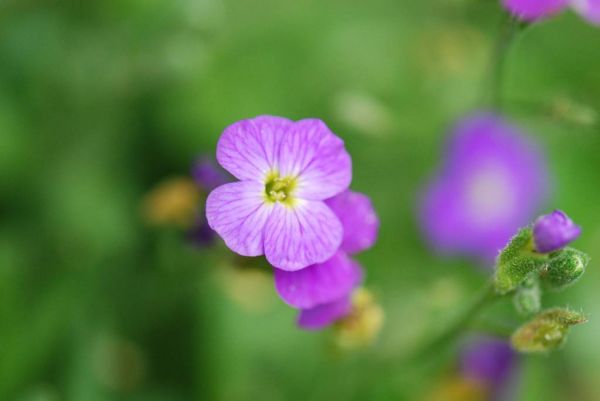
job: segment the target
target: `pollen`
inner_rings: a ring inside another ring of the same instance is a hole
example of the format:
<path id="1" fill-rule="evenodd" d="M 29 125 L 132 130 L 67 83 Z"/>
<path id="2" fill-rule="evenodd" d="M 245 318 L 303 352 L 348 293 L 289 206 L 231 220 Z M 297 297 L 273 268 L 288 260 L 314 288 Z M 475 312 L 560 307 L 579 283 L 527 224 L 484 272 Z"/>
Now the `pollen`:
<path id="1" fill-rule="evenodd" d="M 273 172 L 267 175 L 265 182 L 265 196 L 268 201 L 274 203 L 278 202 L 290 205 L 293 203 L 294 199 L 293 194 L 296 187 L 296 179 L 293 177 L 280 177 L 279 173 Z"/>

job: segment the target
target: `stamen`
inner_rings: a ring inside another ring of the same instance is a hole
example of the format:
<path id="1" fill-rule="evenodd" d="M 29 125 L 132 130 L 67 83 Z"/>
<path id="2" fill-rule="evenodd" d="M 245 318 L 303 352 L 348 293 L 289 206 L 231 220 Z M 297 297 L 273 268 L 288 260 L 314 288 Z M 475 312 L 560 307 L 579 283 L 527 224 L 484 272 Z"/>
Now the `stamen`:
<path id="1" fill-rule="evenodd" d="M 278 173 L 274 172 L 267 177 L 265 184 L 265 194 L 268 201 L 275 202 L 289 203 L 293 201 L 293 196 L 292 198 L 293 191 L 296 185 L 295 179 L 291 177 L 280 177 Z"/>

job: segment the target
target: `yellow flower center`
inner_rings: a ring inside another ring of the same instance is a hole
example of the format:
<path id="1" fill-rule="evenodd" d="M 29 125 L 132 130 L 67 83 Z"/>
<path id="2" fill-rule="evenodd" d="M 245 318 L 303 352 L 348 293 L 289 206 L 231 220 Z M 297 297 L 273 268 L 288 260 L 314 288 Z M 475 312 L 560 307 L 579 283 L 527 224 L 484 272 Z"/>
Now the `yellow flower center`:
<path id="1" fill-rule="evenodd" d="M 293 194 L 296 184 L 296 179 L 292 177 L 280 177 L 279 172 L 272 172 L 267 176 L 265 184 L 265 196 L 268 201 L 273 203 L 278 202 L 285 203 L 290 205 L 294 202 Z"/>

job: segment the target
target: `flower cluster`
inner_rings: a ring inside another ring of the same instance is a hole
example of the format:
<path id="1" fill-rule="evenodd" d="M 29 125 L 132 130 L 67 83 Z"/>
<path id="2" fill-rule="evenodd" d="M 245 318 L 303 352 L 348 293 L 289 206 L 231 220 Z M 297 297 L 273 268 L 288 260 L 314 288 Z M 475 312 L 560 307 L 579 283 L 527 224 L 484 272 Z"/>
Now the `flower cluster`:
<path id="1" fill-rule="evenodd" d="M 421 204 L 420 221 L 427 238 L 434 248 L 443 253 L 457 253 L 477 257 L 487 262 L 492 261 L 518 228 L 529 223 L 546 197 L 548 176 L 545 162 L 538 148 L 523 135 L 520 130 L 507 122 L 500 116 L 487 112 L 481 112 L 467 117 L 458 123 L 450 140 L 441 170 L 428 186 Z"/>
<path id="2" fill-rule="evenodd" d="M 286 303 L 300 310 L 298 322 L 302 328 L 317 329 L 327 325 L 351 312 L 351 293 L 362 281 L 362 267 L 350 257 L 372 246 L 377 236 L 379 222 L 368 196 L 348 190 L 352 175 L 351 160 L 342 140 L 331 132 L 321 120 L 307 119 L 295 122 L 281 117 L 262 116 L 238 122 L 226 128 L 217 145 L 217 161 L 239 181 L 222 185 L 213 190 L 207 199 L 206 214 L 209 225 L 220 235 L 231 250 L 243 256 L 264 256 L 274 268 L 275 288 Z"/>
<path id="3" fill-rule="evenodd" d="M 550 17 L 570 7 L 592 24 L 600 24 L 600 0 L 502 0 L 503 6 L 511 13 L 520 19 L 529 22 L 536 21 Z"/>

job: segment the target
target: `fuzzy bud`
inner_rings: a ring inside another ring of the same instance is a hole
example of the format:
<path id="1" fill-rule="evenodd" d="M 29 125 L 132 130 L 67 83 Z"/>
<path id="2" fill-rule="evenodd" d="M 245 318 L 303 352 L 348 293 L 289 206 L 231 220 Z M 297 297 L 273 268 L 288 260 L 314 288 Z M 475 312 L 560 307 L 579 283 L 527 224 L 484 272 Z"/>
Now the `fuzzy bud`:
<path id="1" fill-rule="evenodd" d="M 495 288 L 497 293 L 501 294 L 505 294 L 518 288 L 526 279 L 531 273 L 539 270 L 543 267 L 547 259 L 547 255 L 540 254 L 536 252 L 533 246 L 533 237 L 531 228 L 527 227 L 522 229 L 512 238 L 507 246 L 500 252 L 497 262 L 495 281 Z"/>
<path id="2" fill-rule="evenodd" d="M 583 314 L 565 309 L 561 308 L 552 308 L 541 313 L 515 331 L 511 338 L 512 346 L 518 351 L 524 353 L 542 353 L 552 351 L 560 348 L 566 341 L 571 326 L 584 323 L 588 320 Z"/>
<path id="3" fill-rule="evenodd" d="M 586 267 L 590 260 L 589 256 L 582 252 L 572 248 L 567 248 L 550 255 L 550 259 L 541 272 L 541 276 L 547 286 L 553 289 L 561 289 L 573 284 L 578 281 L 580 277 L 584 274 Z"/>
<path id="4" fill-rule="evenodd" d="M 564 247 L 571 242 L 578 238 L 581 233 L 581 228 L 574 223 L 565 213 L 559 210 L 556 210 L 550 214 L 539 217 L 535 223 L 533 229 L 533 234 L 536 250 L 541 253 L 548 253 L 556 251 Z"/>

